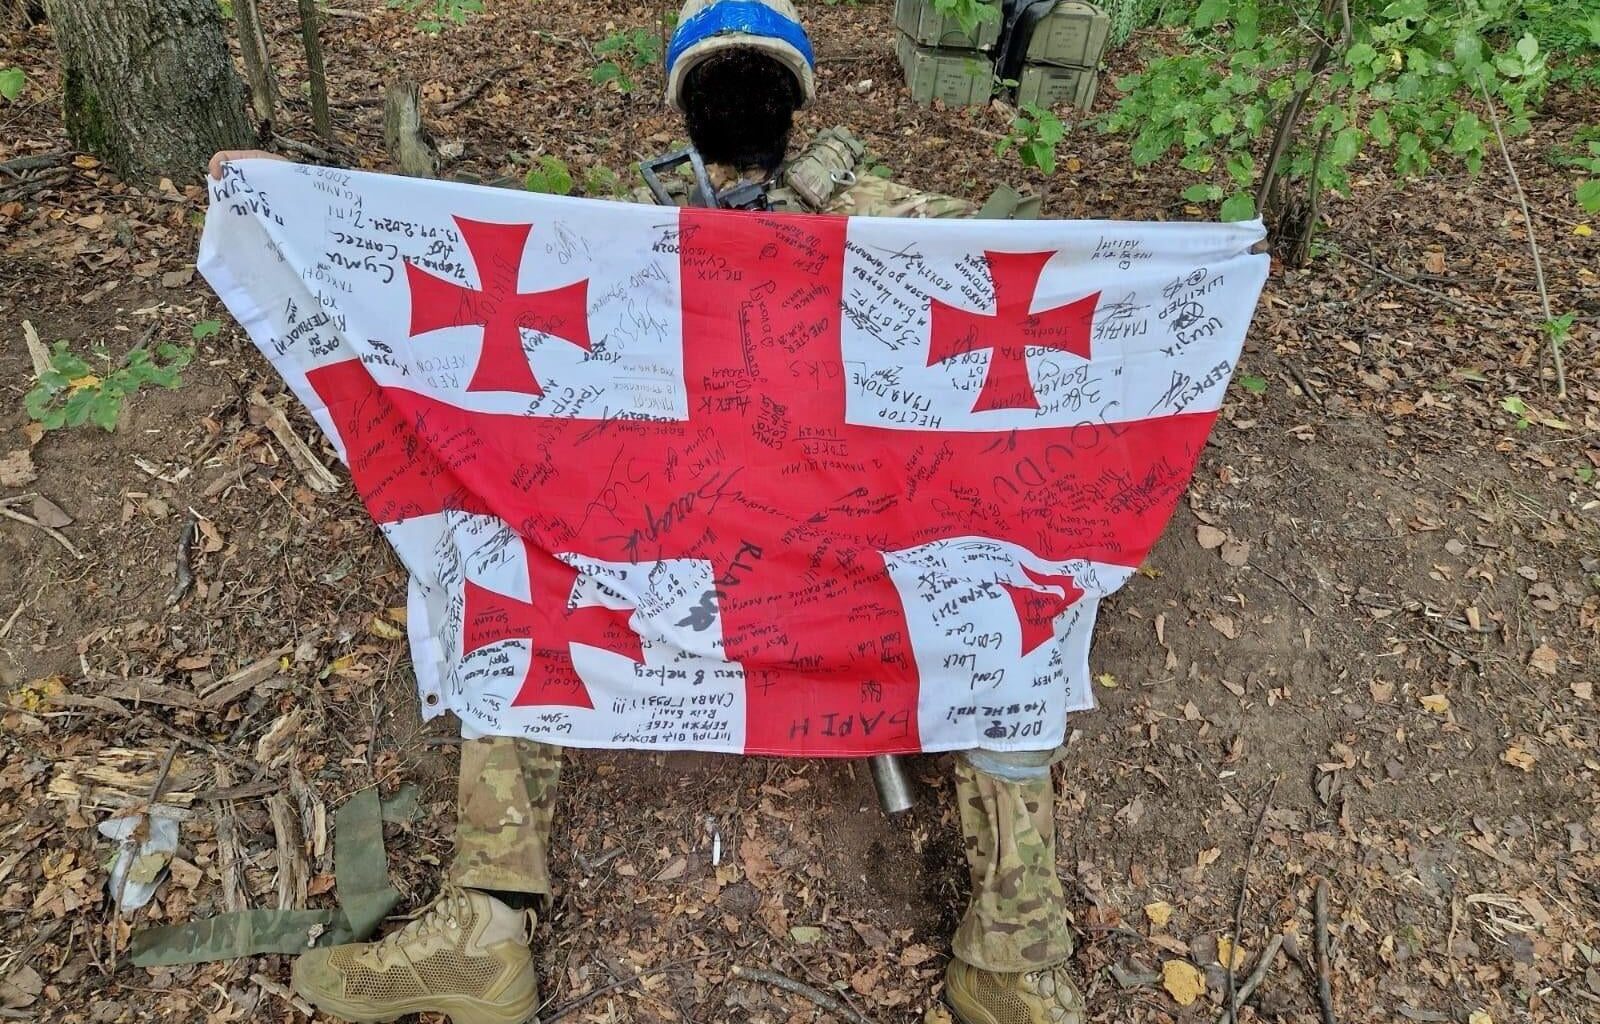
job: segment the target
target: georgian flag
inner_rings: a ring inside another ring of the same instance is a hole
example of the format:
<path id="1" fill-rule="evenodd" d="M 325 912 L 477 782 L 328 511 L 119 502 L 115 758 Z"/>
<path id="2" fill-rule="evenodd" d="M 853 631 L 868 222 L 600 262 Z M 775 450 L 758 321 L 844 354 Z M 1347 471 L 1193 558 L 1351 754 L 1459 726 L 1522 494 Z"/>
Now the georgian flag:
<path id="1" fill-rule="evenodd" d="M 1092 706 L 1087 657 L 1096 607 L 1140 565 L 1183 493 L 1222 399 L 1268 268 L 1259 224 L 895 220 L 677 209 L 575 199 L 265 161 L 240 161 L 214 184 L 198 267 L 337 447 L 364 502 L 410 571 L 409 638 L 425 714 L 454 710 L 470 734 L 508 734 L 580 746 L 710 750 L 787 755 L 853 755 L 967 748 L 1043 749 L 1061 741 L 1068 712 Z"/>

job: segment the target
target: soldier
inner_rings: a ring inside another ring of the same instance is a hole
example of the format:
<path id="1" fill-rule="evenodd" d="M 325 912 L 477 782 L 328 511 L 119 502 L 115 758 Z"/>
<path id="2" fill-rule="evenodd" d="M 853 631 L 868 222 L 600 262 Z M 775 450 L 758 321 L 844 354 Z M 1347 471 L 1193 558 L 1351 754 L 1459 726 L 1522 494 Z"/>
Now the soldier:
<path id="1" fill-rule="evenodd" d="M 444 1012 L 457 1024 L 518 1024 L 533 1017 L 539 1001 L 532 950 L 534 898 L 551 893 L 546 859 L 563 751 L 556 745 L 507 737 L 470 738 L 462 745 L 456 850 L 442 892 L 410 922 L 382 940 L 308 951 L 292 967 L 293 988 L 320 1009 L 351 1021 L 385 1021 L 414 1012 Z M 693 150 L 645 167 L 688 164 L 694 176 L 646 174 L 653 187 L 632 198 L 649 201 L 881 216 L 950 217 L 1009 215 L 1018 198 L 1004 189 L 986 208 L 855 172 L 863 146 L 843 127 L 822 132 L 797 158 L 784 163 L 794 113 L 815 98 L 814 60 L 810 43 L 789 0 L 686 0 L 667 53 L 667 101 L 684 115 Z M 971 901 L 955 935 L 946 980 L 946 998 L 963 1024 L 1082 1024 L 1084 1003 L 1065 965 L 1074 949 L 1056 863 L 1051 751 L 1004 753 L 972 750 L 956 756 L 959 813 L 972 882 Z M 268 154 L 221 153 L 211 161 L 214 178 L 227 158 Z"/>

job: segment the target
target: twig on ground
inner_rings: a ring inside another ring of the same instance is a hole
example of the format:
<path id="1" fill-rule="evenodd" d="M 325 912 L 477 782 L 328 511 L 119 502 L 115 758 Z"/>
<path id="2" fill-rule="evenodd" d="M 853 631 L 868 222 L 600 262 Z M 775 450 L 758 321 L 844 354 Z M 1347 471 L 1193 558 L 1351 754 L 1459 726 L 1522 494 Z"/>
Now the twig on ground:
<path id="1" fill-rule="evenodd" d="M 477 98 L 487 86 L 517 68 L 518 64 L 509 64 L 495 69 L 481 79 L 460 96 L 450 101 L 439 105 L 438 112 L 442 115 L 451 115 Z"/>
<path id="2" fill-rule="evenodd" d="M 1442 292 L 1391 272 L 1373 263 L 1347 252 L 1342 252 L 1343 256 L 1393 282 L 1434 297 L 1457 309 L 1478 314 L 1503 317 L 1513 315 L 1505 311 L 1482 306 L 1462 301 Z"/>
<path id="3" fill-rule="evenodd" d="M 589 1003 L 603 996 L 636 983 L 648 977 L 677 970 L 688 964 L 723 954 L 725 950 L 717 950 L 640 971 L 633 975 L 579 996 L 556 1009 L 550 1015 L 539 1018 L 545 1024 L 552 1024 L 570 1015 Z"/>
<path id="4" fill-rule="evenodd" d="M 1546 325 L 1554 320 L 1528 200 L 1509 152 L 1496 107 L 1480 74 L 1478 82 L 1505 165 L 1513 184 L 1526 226 L 1528 242 L 1532 255 L 1536 282 Z M 1557 397 L 1564 400 L 1567 396 L 1566 374 L 1559 341 L 1552 336 L 1550 345 L 1557 381 Z"/>
<path id="5" fill-rule="evenodd" d="M 1320 407 L 1325 407 L 1324 402 L 1319 393 L 1311 385 L 1295 362 L 1286 358 L 1281 360 L 1282 363 L 1296 383 L 1307 397 L 1314 401 Z"/>
<path id="6" fill-rule="evenodd" d="M 1284 936 L 1280 934 L 1272 937 L 1258 959 L 1255 968 L 1243 984 L 1238 988 L 1236 996 L 1230 991 L 1231 1010 L 1226 1010 L 1217 1020 L 1217 1024 L 1225 1024 L 1236 1020 L 1237 1006 L 1244 1004 L 1248 1001 L 1262 982 L 1284 943 Z"/>
<path id="7" fill-rule="evenodd" d="M 193 584 L 193 575 L 191 567 L 192 549 L 198 530 L 198 519 L 192 512 L 188 516 L 178 542 L 175 580 L 174 585 L 167 599 L 167 607 L 175 607 L 182 599 Z"/>
<path id="8" fill-rule="evenodd" d="M 1265 818 L 1270 808 L 1278 781 L 1274 779 L 1269 788 L 1256 818 L 1241 875 L 1234 911 L 1229 962 L 1224 965 L 1227 975 L 1227 1020 L 1236 1022 L 1238 1011 L 1238 998 L 1236 990 L 1236 970 L 1234 960 L 1242 941 L 1242 918 L 1248 890 L 1249 874 L 1254 860 Z"/>
<path id="9" fill-rule="evenodd" d="M 262 771 L 261 766 L 249 759 L 233 753 L 209 741 L 171 726 L 150 714 L 146 713 L 138 715 L 134 720 L 166 735 L 170 738 L 180 740 L 199 750 L 203 750 L 215 757 L 226 760 L 254 775 Z"/>
<path id="10" fill-rule="evenodd" d="M 1268 569 L 1252 561 L 1247 563 L 1252 567 L 1276 583 L 1292 597 L 1310 614 L 1316 615 L 1315 608 L 1283 579 Z"/>
<path id="11" fill-rule="evenodd" d="M 56 541 L 70 553 L 75 559 L 82 560 L 85 556 L 60 531 L 41 522 L 30 516 L 0 504 L 0 515 L 39 529 Z"/>
<path id="12" fill-rule="evenodd" d="M 1317 881 L 1314 898 L 1315 944 L 1316 969 L 1319 1005 L 1323 1024 L 1337 1024 L 1332 1002 L 1329 945 L 1328 912 L 1329 886 L 1325 878 Z"/>
<path id="13" fill-rule="evenodd" d="M 69 150 L 58 150 L 45 153 L 15 158 L 0 163 L 0 171 L 18 179 L 22 177 L 22 172 L 56 165 L 71 158 L 72 154 Z"/>
<path id="14" fill-rule="evenodd" d="M 804 998 L 852 1024 L 872 1024 L 872 1022 L 838 999 L 809 985 L 799 982 L 779 973 L 735 965 L 732 969 L 733 976 L 749 980 L 762 982 Z"/>
<path id="15" fill-rule="evenodd" d="M 250 980 L 264 991 L 277 997 L 287 1003 L 294 1009 L 309 1019 L 315 1015 L 315 1010 L 310 1004 L 293 993 L 290 989 L 258 972 L 250 975 Z"/>
<path id="16" fill-rule="evenodd" d="M 337 159 L 331 152 L 313 144 L 294 139 L 280 134 L 274 134 L 273 139 L 274 143 L 280 147 L 300 154 L 328 165 L 338 165 Z"/>

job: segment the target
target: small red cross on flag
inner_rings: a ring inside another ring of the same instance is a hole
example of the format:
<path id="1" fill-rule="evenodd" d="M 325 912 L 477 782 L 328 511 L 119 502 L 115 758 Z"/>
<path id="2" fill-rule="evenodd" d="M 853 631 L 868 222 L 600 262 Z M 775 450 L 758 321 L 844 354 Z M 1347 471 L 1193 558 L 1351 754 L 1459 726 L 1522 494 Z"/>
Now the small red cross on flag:
<path id="1" fill-rule="evenodd" d="M 214 184 L 200 267 L 344 455 L 356 490 L 409 569 L 412 653 L 426 708 L 456 711 L 469 729 L 578 745 L 842 756 L 938 749 L 1042 749 L 1060 742 L 1068 713 L 1091 705 L 1087 654 L 1097 605 L 1140 566 L 1185 487 L 1218 410 L 1266 271 L 1258 225 L 891 221 L 650 208 L 244 161 Z"/>

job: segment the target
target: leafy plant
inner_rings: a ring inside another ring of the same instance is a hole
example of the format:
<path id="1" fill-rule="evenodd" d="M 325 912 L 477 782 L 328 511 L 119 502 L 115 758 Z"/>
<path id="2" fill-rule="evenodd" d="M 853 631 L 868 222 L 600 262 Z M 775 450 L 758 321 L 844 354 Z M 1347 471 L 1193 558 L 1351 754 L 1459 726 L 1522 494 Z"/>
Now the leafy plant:
<path id="1" fill-rule="evenodd" d="M 157 346 L 154 355 L 143 345 L 130 350 L 116 368 L 98 376 L 87 361 L 71 352 L 67 342 L 59 341 L 52 350 L 48 367 L 25 397 L 24 404 L 28 415 L 49 430 L 92 423 L 108 431 L 114 429 L 124 399 L 148 383 L 175 390 L 181 383 L 181 370 L 193 359 L 194 347 L 165 343 Z M 202 328 L 214 321 L 194 325 L 197 339 Z M 99 351 L 98 356 L 109 365 L 111 357 Z"/>
<path id="2" fill-rule="evenodd" d="M 982 24 L 990 22 L 999 22 L 1001 15 L 1000 4 L 994 0 L 931 0 L 931 5 L 934 11 L 944 17 L 956 22 L 963 33 L 975 34 Z"/>
<path id="3" fill-rule="evenodd" d="M 420 31 L 430 34 L 438 34 L 447 24 L 462 25 L 469 15 L 480 13 L 485 9 L 482 0 L 387 0 L 388 7 L 402 9 L 419 17 L 417 27 Z"/>
<path id="4" fill-rule="evenodd" d="M 615 81 L 618 92 L 625 94 L 632 92 L 637 86 L 634 76 L 649 68 L 656 66 L 661 60 L 661 38 L 646 28 L 639 27 L 612 33 L 594 47 L 595 55 L 606 58 L 593 69 L 591 79 L 597 85 Z"/>
<path id="5" fill-rule="evenodd" d="M 1022 165 L 1036 168 L 1046 175 L 1054 174 L 1056 166 L 1056 149 L 1065 136 L 1065 128 L 1057 116 L 1049 110 L 1033 104 L 1023 104 L 1013 121 L 1010 130 L 996 145 L 996 154 L 1002 156 L 1015 147 Z"/>
<path id="6" fill-rule="evenodd" d="M 0 97 L 9 102 L 15 102 L 21 94 L 26 84 L 26 74 L 19 68 L 5 68 L 0 70 Z"/>
<path id="7" fill-rule="evenodd" d="M 1481 113 L 1485 93 L 1504 115 L 1507 133 L 1527 131 L 1529 114 L 1548 80 L 1546 58 L 1536 37 L 1521 30 L 1516 0 L 1313 0 L 1314 8 L 1302 0 L 1205 0 L 1167 13 L 1184 27 L 1181 51 L 1152 60 L 1142 72 L 1118 80 L 1125 97 L 1101 123 L 1105 131 L 1132 135 L 1132 160 L 1142 167 L 1176 151 L 1183 167 L 1206 179 L 1184 192 L 1191 202 L 1221 201 L 1224 220 L 1264 213 L 1258 205 L 1299 216 L 1307 242 L 1320 190 L 1348 191 L 1350 166 L 1365 153 L 1382 154 L 1402 176 L 1426 172 L 1436 160 L 1460 160 L 1476 173 L 1495 136 Z M 1257 141 L 1272 140 L 1265 154 L 1257 152 Z"/>
<path id="8" fill-rule="evenodd" d="M 525 187 L 528 191 L 556 195 L 570 195 L 573 187 L 573 180 L 569 169 L 565 162 L 552 155 L 546 154 L 539 157 L 537 165 L 528 171 L 524 180 Z"/>
<path id="9" fill-rule="evenodd" d="M 613 197 L 621 192 L 621 183 L 618 175 L 608 167 L 602 164 L 594 164 L 585 169 L 582 186 L 584 195 L 591 197 Z"/>
<path id="10" fill-rule="evenodd" d="M 1576 142 L 1585 147 L 1585 152 L 1573 152 L 1559 147 L 1552 151 L 1551 158 L 1556 165 L 1577 168 L 1587 176 L 1577 185 L 1575 197 L 1581 208 L 1587 213 L 1600 212 L 1600 127 L 1588 126 L 1578 132 Z"/>
<path id="11" fill-rule="evenodd" d="M 1243 388 L 1255 394 L 1263 394 L 1268 388 L 1268 381 L 1264 378 L 1256 375 L 1242 374 L 1236 378 L 1237 383 Z"/>

